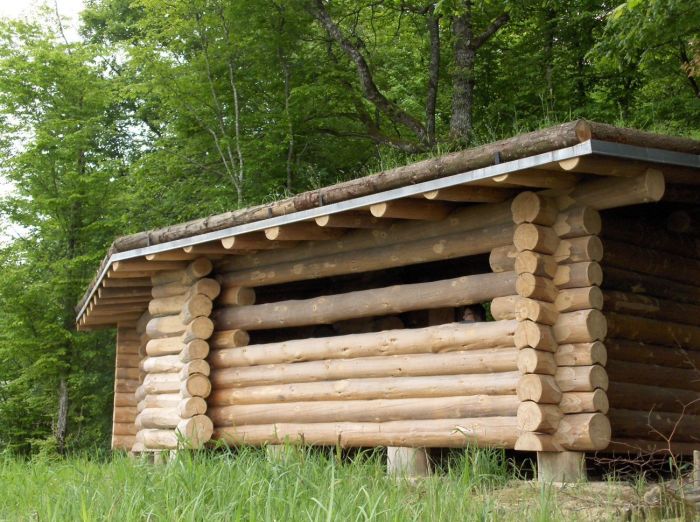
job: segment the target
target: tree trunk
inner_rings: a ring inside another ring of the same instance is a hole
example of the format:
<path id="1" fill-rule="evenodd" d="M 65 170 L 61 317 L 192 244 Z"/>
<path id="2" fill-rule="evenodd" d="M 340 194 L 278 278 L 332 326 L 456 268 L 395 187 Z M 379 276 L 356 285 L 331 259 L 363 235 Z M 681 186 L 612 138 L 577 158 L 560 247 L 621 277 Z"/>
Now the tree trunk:
<path id="1" fill-rule="evenodd" d="M 474 80 L 473 75 L 476 56 L 476 51 L 471 44 L 473 36 L 471 13 L 471 3 L 468 2 L 467 13 L 454 18 L 452 28 L 455 40 L 454 49 L 454 63 L 452 109 L 451 124 L 451 135 L 454 140 L 462 142 L 468 142 L 472 128 L 472 113 Z"/>
<path id="2" fill-rule="evenodd" d="M 65 377 L 61 377 L 59 384 L 59 397 L 57 421 L 55 431 L 55 435 L 58 447 L 58 452 L 63 455 L 65 451 L 65 442 L 67 430 L 68 404 L 68 387 Z"/>

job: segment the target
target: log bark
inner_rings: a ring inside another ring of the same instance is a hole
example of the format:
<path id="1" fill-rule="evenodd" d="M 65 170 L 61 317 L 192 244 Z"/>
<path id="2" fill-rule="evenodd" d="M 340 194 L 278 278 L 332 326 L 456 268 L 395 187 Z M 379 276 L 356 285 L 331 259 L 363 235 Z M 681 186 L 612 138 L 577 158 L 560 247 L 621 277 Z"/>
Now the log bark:
<path id="1" fill-rule="evenodd" d="M 700 287 L 687 284 L 683 284 L 667 279 L 604 265 L 603 267 L 605 280 L 604 289 L 618 290 L 627 292 L 631 290 L 634 294 L 646 294 L 651 296 L 685 303 L 696 304 L 700 303 Z"/>
<path id="2" fill-rule="evenodd" d="M 530 223 L 524 223 L 516 226 L 513 237 L 513 243 L 518 251 L 532 251 L 544 254 L 554 254 L 557 250 L 560 240 L 552 228 L 540 226 Z"/>
<path id="3" fill-rule="evenodd" d="M 610 422 L 607 416 L 601 413 L 579 413 L 581 414 L 564 415 L 554 436 L 556 441 L 566 449 L 573 450 L 601 450 L 607 447 L 611 438 L 611 431 Z"/>
<path id="4" fill-rule="evenodd" d="M 608 375 L 605 369 L 599 365 L 592 365 L 589 366 L 558 367 L 555 376 L 558 385 L 562 392 L 578 392 L 593 391 L 597 389 L 607 390 L 609 382 Z"/>
<path id="5" fill-rule="evenodd" d="M 361 229 L 365 228 L 369 229 L 382 228 L 386 223 L 363 212 L 353 211 L 344 212 L 322 216 L 315 218 L 316 224 L 321 227 L 340 228 Z"/>
<path id="6" fill-rule="evenodd" d="M 564 313 L 592 309 L 601 310 L 604 304 L 603 292 L 599 287 L 595 286 L 588 287 L 571 289 L 563 289 L 559 291 L 554 303 L 555 307 L 559 312 Z"/>
<path id="7" fill-rule="evenodd" d="M 601 341 L 596 341 L 591 343 L 563 344 L 559 345 L 554 355 L 555 360 L 558 366 L 585 366 L 597 364 L 605 367 L 608 359 L 606 347 Z"/>
<path id="8" fill-rule="evenodd" d="M 676 322 L 693 325 L 700 326 L 700 305 L 695 305 L 650 297 L 643 295 L 626 292 L 612 291 L 607 291 L 603 293 L 605 310 L 622 314 L 626 314 L 660 320 Z"/>
<path id="9" fill-rule="evenodd" d="M 621 437 L 641 438 L 655 440 L 667 440 L 684 442 L 693 441 L 697 442 L 697 438 L 700 431 L 700 416 L 667 412 L 626 410 L 614 408 L 610 410 L 608 414 L 614 436 Z"/>
<path id="10" fill-rule="evenodd" d="M 298 223 L 294 223 L 282 226 L 278 226 L 265 229 L 265 237 L 271 241 L 301 241 L 324 240 L 337 239 L 345 233 L 342 229 L 325 228 L 317 226 L 315 223 L 303 222 Z"/>
<path id="11" fill-rule="evenodd" d="M 700 369 L 688 369 L 668 367 L 652 364 L 648 364 L 636 362 L 609 360 L 607 368 L 608 374 L 611 380 L 622 382 L 656 386 L 667 388 L 674 388 L 678 389 L 691 390 L 695 392 L 700 392 Z"/>
<path id="12" fill-rule="evenodd" d="M 562 413 L 566 414 L 583 413 L 590 413 L 599 412 L 603 414 L 607 413 L 609 409 L 609 392 L 607 393 L 601 389 L 597 389 L 593 391 L 583 392 L 566 392 L 562 394 L 562 398 L 558 406 Z"/>
<path id="13" fill-rule="evenodd" d="M 522 401 L 531 401 L 541 404 L 558 404 L 562 398 L 562 393 L 554 377 L 549 375 L 529 374 L 525 374 L 519 380 L 517 386 L 517 392 L 518 398 Z"/>
<path id="14" fill-rule="evenodd" d="M 650 319 L 614 313 L 607 313 L 608 331 L 611 337 L 643 342 L 645 343 L 658 344 L 674 347 L 675 346 L 692 350 L 700 350 L 700 327 Z"/>
<path id="15" fill-rule="evenodd" d="M 687 390 L 658 385 L 649 385 L 642 382 L 619 382 L 611 379 L 608 391 L 608 396 L 615 408 L 647 412 L 658 411 L 678 413 L 696 414 L 700 413 L 700 401 L 698 401 L 698 392 L 694 390 Z"/>
<path id="16" fill-rule="evenodd" d="M 351 423 L 275 424 L 221 428 L 215 430 L 214 437 L 233 445 L 246 444 L 253 445 L 294 443 L 348 447 L 398 446 L 407 447 L 513 447 L 517 436 L 516 418 L 512 416 L 457 419 L 427 420 L 417 423 L 413 421 L 392 421 L 384 423 Z"/>
<path id="17" fill-rule="evenodd" d="M 209 361 L 213 368 L 299 362 L 328 359 L 347 359 L 385 355 L 404 355 L 416 353 L 437 353 L 451 351 L 473 350 L 513 346 L 513 338 L 517 321 L 497 321 L 478 323 L 452 323 L 418 329 L 387 331 L 321 338 L 304 339 L 234 348 L 216 350 L 210 354 Z"/>
<path id="18" fill-rule="evenodd" d="M 313 401 L 328 401 L 441 397 L 471 395 L 514 395 L 520 375 L 518 371 L 493 374 L 481 374 L 445 376 L 351 379 L 318 382 L 222 389 L 214 389 L 208 400 L 209 407 L 239 404 L 259 404 Z"/>
<path id="19" fill-rule="evenodd" d="M 691 369 L 700 368 L 700 352 L 687 350 L 677 346 L 672 347 L 642 343 L 609 337 L 606 341 L 610 359 L 640 363 L 654 364 L 659 365 Z"/>
<path id="20" fill-rule="evenodd" d="M 659 227 L 657 223 L 641 219 L 636 219 L 615 215 L 606 216 L 603 219 L 603 225 L 601 233 L 604 240 L 613 240 L 624 243 L 661 251 L 685 257 L 696 258 L 700 257 L 700 239 L 688 236 L 670 233 L 664 228 Z"/>
<path id="21" fill-rule="evenodd" d="M 518 224 L 527 223 L 533 223 L 537 225 L 550 226 L 555 223 L 559 210 L 555 200 L 530 191 L 525 191 L 517 195 L 514 199 L 511 205 L 511 210 L 514 223 Z"/>
<path id="22" fill-rule="evenodd" d="M 490 396 L 479 395 L 475 396 L 397 399 L 389 400 L 320 401 L 270 404 L 237 405 L 211 408 L 208 413 L 216 427 L 223 427 L 280 423 L 296 423 L 305 424 L 331 422 L 382 422 L 406 420 L 411 421 L 473 417 L 515 416 L 519 403 L 516 395 Z"/>
<path id="23" fill-rule="evenodd" d="M 478 203 L 498 203 L 509 199 L 513 196 L 513 191 L 499 188 L 485 187 L 466 185 L 455 186 L 423 193 L 423 197 L 428 200 L 433 201 L 463 202 Z"/>
<path id="24" fill-rule="evenodd" d="M 462 233 L 392 245 L 387 247 L 379 247 L 318 257 L 303 263 L 292 262 L 280 263 L 260 269 L 251 269 L 225 273 L 219 276 L 222 286 L 262 286 L 302 280 L 315 279 L 353 273 L 357 273 L 466 256 L 489 252 L 494 248 L 509 243 L 512 239 L 512 225 L 508 224 Z"/>
<path id="25" fill-rule="evenodd" d="M 436 221 L 444 220 L 452 209 L 452 207 L 448 205 L 436 202 L 417 200 L 419 199 L 400 199 L 387 202 L 378 203 L 370 207 L 371 215 L 377 218 L 390 218 L 415 220 Z"/>
<path id="26" fill-rule="evenodd" d="M 603 280 L 603 272 L 600 264 L 593 262 L 582 262 L 565 265 L 560 265 L 553 280 L 554 284 L 560 289 L 580 288 L 594 286 L 599 286 Z"/>
<path id="27" fill-rule="evenodd" d="M 599 310 L 591 309 L 593 310 L 584 310 L 559 314 L 556 322 L 553 327 L 553 331 L 554 337 L 559 344 L 586 343 L 605 339 L 607 332 L 607 323 L 606 316 Z"/>
<path id="28" fill-rule="evenodd" d="M 482 274 L 426 283 L 409 284 L 326 296 L 311 299 L 283 301 L 258 305 L 229 307 L 217 310 L 212 317 L 219 328 L 239 328 L 245 330 L 255 330 L 290 327 L 317 324 L 328 324 L 349 319 L 401 313 L 409 311 L 447 307 L 454 307 L 484 302 L 496 297 L 512 294 L 515 288 L 515 275 L 512 271 L 500 274 Z"/>
<path id="29" fill-rule="evenodd" d="M 669 253 L 652 250 L 647 247 L 638 247 L 633 245 L 610 240 L 605 240 L 604 245 L 604 252 L 603 261 L 606 265 L 664 278 L 683 283 L 691 282 L 700 280 L 700 260 L 678 256 Z"/>
<path id="30" fill-rule="evenodd" d="M 406 355 L 379 356 L 364 358 L 326 360 L 296 363 L 264 365 L 218 369 L 213 372 L 211 378 L 212 384 L 217 388 L 221 388 L 324 381 L 355 378 L 390 377 L 493 373 L 516 370 L 517 349 L 511 348 L 498 348 L 494 349 L 444 353 L 429 353 Z"/>
<path id="31" fill-rule="evenodd" d="M 524 401 L 519 404 L 517 412 L 518 429 L 524 431 L 551 433 L 555 432 L 563 415 L 557 405 L 547 404 L 540 404 L 530 401 Z"/>

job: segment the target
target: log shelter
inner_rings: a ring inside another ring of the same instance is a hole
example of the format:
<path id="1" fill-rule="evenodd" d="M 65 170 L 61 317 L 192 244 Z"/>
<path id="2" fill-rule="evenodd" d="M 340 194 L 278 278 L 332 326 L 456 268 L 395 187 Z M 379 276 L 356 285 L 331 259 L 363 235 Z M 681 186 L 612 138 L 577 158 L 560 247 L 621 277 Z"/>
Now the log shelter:
<path id="1" fill-rule="evenodd" d="M 201 446 L 213 440 L 233 445 L 273 445 L 287 442 L 334 446 L 411 448 L 485 446 L 537 452 L 543 466 L 569 466 L 587 452 L 641 452 L 663 450 L 686 455 L 700 446 L 700 142 L 580 120 L 303 193 L 285 200 L 119 238 L 113 244 L 77 310 L 77 329 L 117 328 L 112 448 L 138 452 Z"/>

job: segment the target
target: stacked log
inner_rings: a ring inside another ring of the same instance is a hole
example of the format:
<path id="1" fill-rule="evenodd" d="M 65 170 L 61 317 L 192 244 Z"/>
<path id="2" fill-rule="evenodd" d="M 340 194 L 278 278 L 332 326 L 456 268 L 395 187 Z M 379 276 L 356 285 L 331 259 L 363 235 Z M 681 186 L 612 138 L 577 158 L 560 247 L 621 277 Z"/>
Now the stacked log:
<path id="1" fill-rule="evenodd" d="M 609 329 L 607 342 L 609 359 L 607 370 L 610 379 L 609 390 L 611 409 L 609 415 L 612 426 L 613 450 L 626 452 L 649 451 L 669 449 L 676 453 L 687 453 L 697 448 L 698 421 L 700 412 L 700 350 L 700 287 L 697 282 L 700 271 L 700 256 L 694 236 L 669 232 L 663 225 L 647 221 L 642 229 L 624 221 L 606 217 L 603 233 L 605 248 L 603 263 L 606 279 L 603 290 Z"/>
<path id="2" fill-rule="evenodd" d="M 137 413 L 136 402 L 134 391 L 139 383 L 140 337 L 133 327 L 119 325 L 117 329 L 115 368 L 115 377 L 113 411 L 113 425 L 111 445 L 112 449 L 118 449 L 131 450 L 136 441 L 135 432 L 136 434 L 135 422 Z"/>
<path id="3" fill-rule="evenodd" d="M 204 257 L 193 261 L 184 269 L 160 272 L 152 277 L 153 289 L 148 311 L 149 319 L 145 327 L 148 339 L 140 366 L 143 376 L 141 384 L 136 392 L 138 416 L 136 422 L 139 432 L 137 438 L 145 450 L 154 451 L 187 447 L 198 448 L 210 439 L 213 427 L 210 420 L 205 414 L 207 410 L 206 399 L 211 392 L 210 369 L 206 359 L 209 353 L 209 339 L 213 331 L 213 324 L 210 317 L 213 307 L 213 300 L 220 294 L 220 285 L 216 280 L 205 278 L 212 270 L 212 263 Z"/>
<path id="4" fill-rule="evenodd" d="M 534 451 L 593 450 L 607 446 L 610 436 L 607 418 L 607 375 L 604 368 L 606 357 L 605 348 L 600 342 L 606 336 L 606 321 L 600 310 L 603 299 L 598 286 L 602 281 L 602 271 L 598 262 L 603 254 L 598 235 L 601 222 L 597 211 L 589 207 L 568 206 L 565 210 L 560 210 L 556 201 L 540 194 L 524 191 L 512 203 L 513 220 L 516 224 L 513 249 L 492 250 L 491 265 L 494 272 L 513 268 L 518 274 L 517 295 L 493 300 L 491 311 L 496 319 L 516 318 L 519 322 L 516 344 L 520 349 L 518 364 L 522 376 L 518 386 L 521 403 L 518 410 L 518 425 L 521 432 L 515 449 Z"/>

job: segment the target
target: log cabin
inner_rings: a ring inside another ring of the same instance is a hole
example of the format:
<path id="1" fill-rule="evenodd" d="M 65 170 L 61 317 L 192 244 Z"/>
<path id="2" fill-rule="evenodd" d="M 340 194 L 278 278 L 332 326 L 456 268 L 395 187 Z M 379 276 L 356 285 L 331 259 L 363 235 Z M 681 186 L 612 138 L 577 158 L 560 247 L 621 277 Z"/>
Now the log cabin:
<path id="1" fill-rule="evenodd" d="M 117 328 L 112 447 L 138 453 L 201 446 L 213 441 L 233 445 L 275 445 L 287 443 L 356 447 L 412 448 L 485 446 L 537 453 L 539 463 L 556 477 L 573 473 L 586 453 L 667 451 L 685 455 L 700 447 L 700 142 L 580 120 L 321 188 L 280 201 L 119 238 L 112 245 L 77 309 L 77 329 Z"/>

